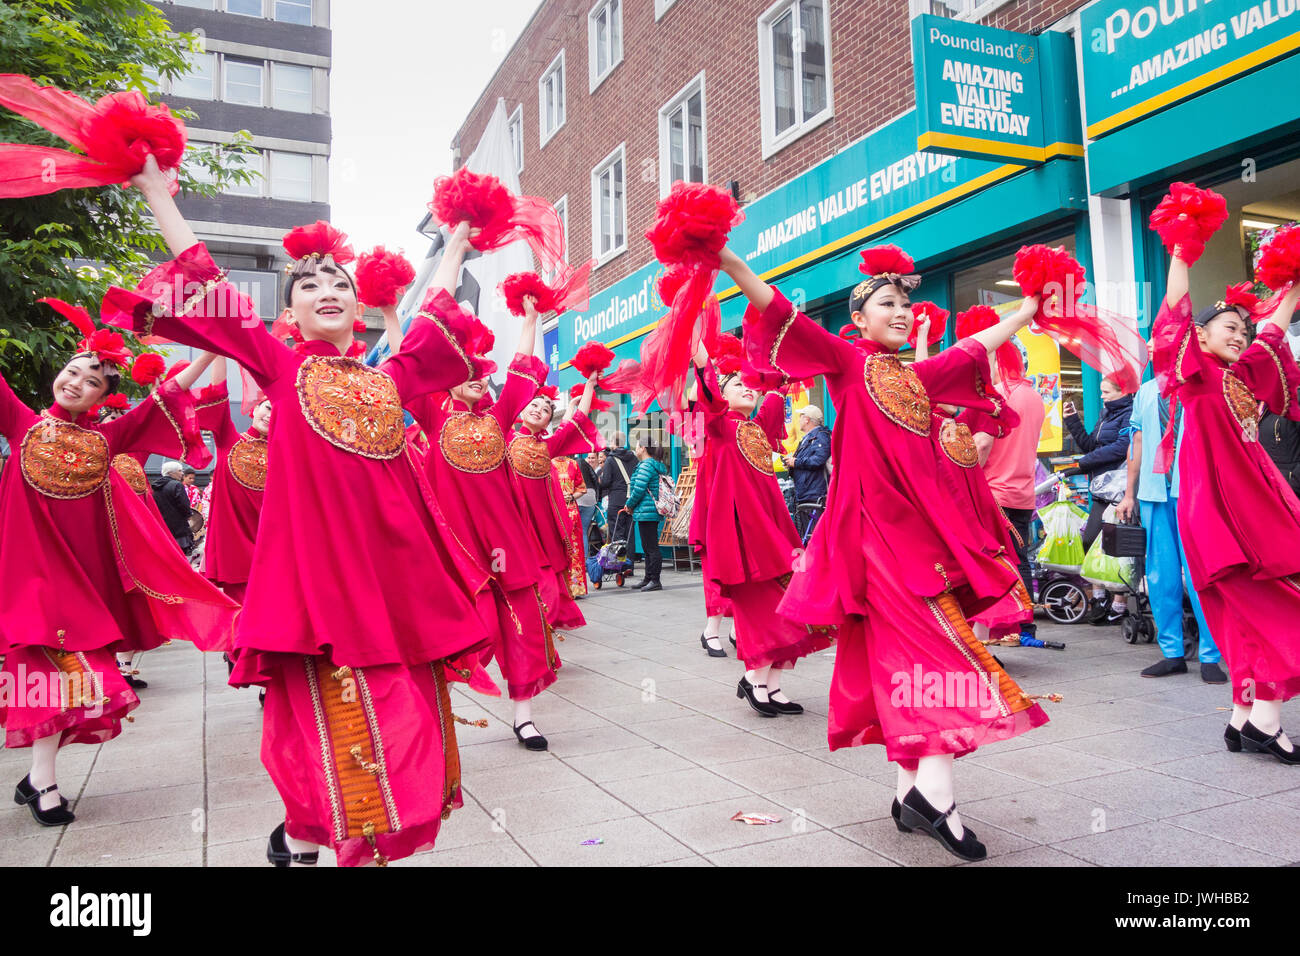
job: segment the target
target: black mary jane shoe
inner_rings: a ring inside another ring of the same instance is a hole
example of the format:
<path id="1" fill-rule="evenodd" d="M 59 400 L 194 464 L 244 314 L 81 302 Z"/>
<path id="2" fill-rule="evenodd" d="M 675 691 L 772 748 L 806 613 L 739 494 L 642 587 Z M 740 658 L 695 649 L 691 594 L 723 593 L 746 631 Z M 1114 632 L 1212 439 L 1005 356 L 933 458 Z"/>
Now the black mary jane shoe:
<path id="1" fill-rule="evenodd" d="M 729 636 L 729 640 L 733 647 L 733 648 L 737 648 L 737 642 L 735 637 L 733 632 L 733 634 Z"/>
<path id="2" fill-rule="evenodd" d="M 891 816 L 899 832 L 908 833 L 914 832 L 912 828 L 903 824 L 901 817 L 901 806 L 896 796 L 891 803 Z"/>
<path id="3" fill-rule="evenodd" d="M 707 638 L 703 633 L 700 638 L 702 647 L 704 648 L 710 657 L 717 658 L 727 658 L 725 650 L 719 647 L 715 649 L 709 645 Z"/>
<path id="4" fill-rule="evenodd" d="M 513 728 L 519 742 L 523 744 L 527 750 L 540 752 L 548 750 L 548 742 L 546 738 L 540 734 L 540 730 L 535 736 L 525 737 L 521 734 L 521 730 L 525 727 L 531 726 L 536 730 L 535 724 L 530 720 Z"/>
<path id="5" fill-rule="evenodd" d="M 268 862 L 277 868 L 288 867 L 293 863 L 310 866 L 318 865 L 319 851 L 315 851 L 300 853 L 291 852 L 288 847 L 285 835 L 285 825 L 281 822 L 273 831 L 268 840 L 267 853 Z"/>
<path id="6" fill-rule="evenodd" d="M 1295 747 L 1290 751 L 1285 750 L 1281 747 L 1279 739 L 1283 731 L 1279 729 L 1274 735 L 1267 735 L 1255 727 L 1248 720 L 1240 730 L 1240 739 L 1243 749 L 1250 752 L 1267 753 L 1271 754 L 1281 762 L 1290 765 L 1300 764 L 1300 748 Z"/>
<path id="7" fill-rule="evenodd" d="M 30 774 L 16 786 L 14 797 L 16 805 L 28 805 L 35 820 L 44 827 L 67 825 L 75 820 L 75 815 L 67 809 L 68 801 L 61 796 L 59 806 L 43 810 L 39 806 L 41 796 L 58 789 L 57 784 L 38 790 L 30 783 Z"/>
<path id="8" fill-rule="evenodd" d="M 969 827 L 964 827 L 963 837 L 959 841 L 951 831 L 947 819 L 956 809 L 955 802 L 947 811 L 939 811 L 930 804 L 917 788 L 913 787 L 906 794 L 900 808 L 900 824 L 932 836 L 953 855 L 965 861 L 978 861 L 987 858 L 987 848 L 977 839 Z"/>
<path id="9" fill-rule="evenodd" d="M 772 699 L 772 694 L 782 692 L 778 690 L 774 692 L 769 691 L 768 698 L 769 705 L 776 709 L 780 715 L 799 715 L 804 713 L 804 709 L 802 705 L 791 701 L 782 702 L 778 702 Z"/>
<path id="10" fill-rule="evenodd" d="M 1225 727 L 1224 735 L 1224 739 L 1227 750 L 1234 753 L 1242 751 L 1242 741 L 1241 732 L 1230 724 Z"/>
<path id="11" fill-rule="evenodd" d="M 754 693 L 755 689 L 760 687 L 766 690 L 766 685 L 752 685 L 743 675 L 738 684 L 737 697 L 746 699 L 753 710 L 763 717 L 775 718 L 780 715 L 775 706 L 769 703 L 758 701 Z"/>

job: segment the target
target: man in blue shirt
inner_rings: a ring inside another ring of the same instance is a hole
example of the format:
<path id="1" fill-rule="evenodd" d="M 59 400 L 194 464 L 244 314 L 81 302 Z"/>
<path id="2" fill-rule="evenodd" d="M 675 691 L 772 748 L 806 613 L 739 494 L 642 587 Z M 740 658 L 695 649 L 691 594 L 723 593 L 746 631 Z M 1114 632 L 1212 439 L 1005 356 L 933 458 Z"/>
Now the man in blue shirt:
<path id="1" fill-rule="evenodd" d="M 1147 588 L 1163 659 L 1140 672 L 1145 677 L 1160 677 L 1187 672 L 1183 639 L 1183 603 L 1184 585 L 1199 628 L 1199 656 L 1202 680 L 1213 685 L 1228 681 L 1219 663 L 1222 657 L 1211 635 L 1189 574 L 1177 526 L 1178 470 L 1176 459 L 1168 474 L 1155 473 L 1155 456 L 1170 416 L 1168 400 L 1161 397 L 1156 379 L 1145 382 L 1135 397 L 1130 422 L 1132 432 L 1126 495 L 1116 511 L 1121 521 L 1131 520 L 1136 502 L 1142 526 L 1147 530 L 1146 573 Z"/>

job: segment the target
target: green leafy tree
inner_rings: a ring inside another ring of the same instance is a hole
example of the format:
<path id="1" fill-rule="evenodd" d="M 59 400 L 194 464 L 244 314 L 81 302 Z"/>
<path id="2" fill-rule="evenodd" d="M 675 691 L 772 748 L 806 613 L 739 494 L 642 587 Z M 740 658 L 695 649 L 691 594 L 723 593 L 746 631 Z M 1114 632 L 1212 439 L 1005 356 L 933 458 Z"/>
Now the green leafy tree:
<path id="1" fill-rule="evenodd" d="M 0 371 L 21 398 L 37 409 L 49 403 L 51 381 L 75 348 L 80 334 L 37 299 L 51 296 L 88 307 L 94 316 L 109 284 L 131 286 L 151 265 L 150 253 L 162 253 L 164 246 L 137 191 L 115 186 L 61 191 L 45 196 L 0 200 Z M 201 38 L 172 32 L 164 13 L 143 0 L 11 0 L 0 4 L 0 73 L 19 73 L 75 93 L 90 101 L 112 92 L 136 88 L 156 102 L 160 80 L 179 78 L 191 70 L 186 54 L 200 48 Z M 231 154 L 250 151 L 250 138 L 243 133 L 229 149 L 189 152 L 179 177 L 187 195 L 213 196 L 232 184 L 249 182 L 254 174 L 244 170 Z M 0 142 L 26 143 L 67 148 L 66 143 L 22 117 L 0 107 Z M 196 118 L 192 112 L 176 110 L 175 114 L 190 121 Z M 142 391 L 125 379 L 128 393 Z M 128 334 L 134 352 L 143 347 Z"/>

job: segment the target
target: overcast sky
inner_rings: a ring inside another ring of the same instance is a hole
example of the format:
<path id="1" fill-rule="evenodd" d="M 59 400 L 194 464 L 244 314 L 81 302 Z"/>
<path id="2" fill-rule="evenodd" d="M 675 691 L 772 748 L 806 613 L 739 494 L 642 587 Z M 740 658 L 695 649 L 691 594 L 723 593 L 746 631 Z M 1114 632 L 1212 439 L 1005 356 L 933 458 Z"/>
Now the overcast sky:
<path id="1" fill-rule="evenodd" d="M 332 223 L 347 232 L 358 252 L 381 242 L 403 248 L 410 254 L 421 254 L 427 242 L 414 231 L 431 197 L 434 177 L 450 172 L 451 139 L 540 2 L 533 0 L 332 0 L 333 60 L 331 83 L 332 146 L 330 199 Z"/>

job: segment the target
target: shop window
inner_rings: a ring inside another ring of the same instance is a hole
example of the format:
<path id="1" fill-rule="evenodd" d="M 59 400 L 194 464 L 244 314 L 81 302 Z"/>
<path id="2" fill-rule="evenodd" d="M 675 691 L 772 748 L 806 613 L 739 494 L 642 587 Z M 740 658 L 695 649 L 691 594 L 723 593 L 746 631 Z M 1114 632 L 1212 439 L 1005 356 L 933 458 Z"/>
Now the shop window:
<path id="1" fill-rule="evenodd" d="M 539 81 L 539 126 L 540 138 L 539 147 L 544 146 L 565 123 L 565 94 L 564 51 L 562 50 L 552 62 Z"/>
<path id="2" fill-rule="evenodd" d="M 694 79 L 666 105 L 659 111 L 661 195 L 666 195 L 675 181 L 705 182 L 707 178 L 704 90 L 704 73 Z"/>
<path id="3" fill-rule="evenodd" d="M 275 17 L 277 21 L 303 25 L 312 25 L 312 7 L 311 0 L 275 0 L 274 9 Z"/>
<path id="4" fill-rule="evenodd" d="M 588 21 L 589 59 L 589 91 L 594 91 L 623 59 L 622 34 L 622 3 L 618 0 L 602 0 L 590 11 Z"/>
<path id="5" fill-rule="evenodd" d="M 621 145 L 592 170 L 592 225 L 593 253 L 599 266 L 626 250 L 625 146 Z"/>
<path id="6" fill-rule="evenodd" d="M 215 93 L 216 59 L 215 53 L 203 52 L 187 52 L 185 55 L 191 67 L 191 71 L 171 81 L 171 91 L 174 96 L 205 100 L 213 100 Z"/>
<path id="7" fill-rule="evenodd" d="M 508 131 L 510 142 L 511 154 L 513 158 L 516 173 L 522 172 L 524 168 L 523 129 L 522 104 L 519 105 L 510 117 L 508 124 Z"/>
<path id="8" fill-rule="evenodd" d="M 306 113 L 310 113 L 312 109 L 312 97 L 313 69 L 309 67 L 274 62 L 272 66 L 273 96 L 272 105 L 277 109 Z"/>
<path id="9" fill-rule="evenodd" d="M 223 98 L 225 102 L 242 105 L 263 106 L 263 63 L 243 61 L 226 58 L 223 65 L 224 79 Z"/>
<path id="10" fill-rule="evenodd" d="M 784 0 L 769 9 L 759 21 L 763 155 L 765 159 L 833 116 L 830 62 L 828 0 Z"/>
<path id="11" fill-rule="evenodd" d="M 275 151 L 270 156 L 271 173 L 270 178 L 270 194 L 272 198 L 292 201 L 307 202 L 311 200 L 312 184 L 312 170 L 313 156 L 305 154 Z"/>

